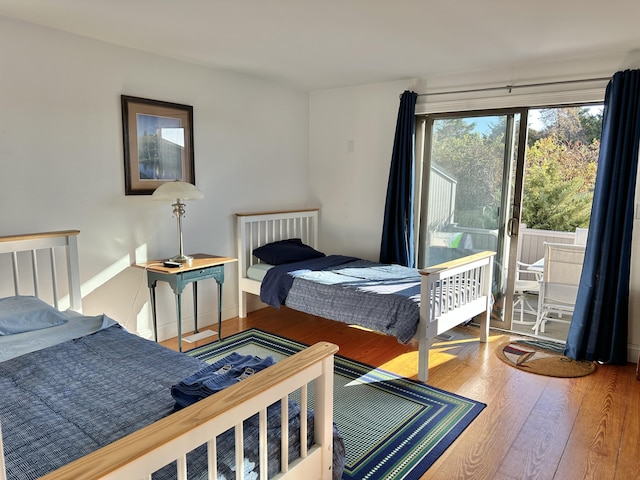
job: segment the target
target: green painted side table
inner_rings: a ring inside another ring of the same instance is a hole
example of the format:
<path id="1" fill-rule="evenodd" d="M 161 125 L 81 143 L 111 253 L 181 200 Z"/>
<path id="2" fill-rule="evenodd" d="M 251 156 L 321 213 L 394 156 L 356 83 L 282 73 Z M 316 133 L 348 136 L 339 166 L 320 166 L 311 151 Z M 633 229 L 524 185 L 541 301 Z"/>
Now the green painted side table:
<path id="1" fill-rule="evenodd" d="M 237 261 L 238 259 L 207 254 L 194 254 L 192 264 L 183 264 L 177 268 L 165 267 L 162 260 L 152 261 L 135 265 L 146 269 L 147 275 L 147 281 L 150 292 L 154 332 L 155 340 L 158 340 L 157 326 L 156 295 L 155 288 L 158 281 L 168 282 L 176 297 L 176 304 L 178 335 L 178 348 L 182 352 L 182 293 L 186 285 L 191 283 L 193 288 L 194 316 L 194 331 L 198 334 L 197 315 L 197 282 L 203 280 L 212 278 L 216 280 L 218 291 L 218 338 L 222 339 L 221 325 L 222 319 L 222 288 L 224 281 L 224 268 L 225 264 Z"/>

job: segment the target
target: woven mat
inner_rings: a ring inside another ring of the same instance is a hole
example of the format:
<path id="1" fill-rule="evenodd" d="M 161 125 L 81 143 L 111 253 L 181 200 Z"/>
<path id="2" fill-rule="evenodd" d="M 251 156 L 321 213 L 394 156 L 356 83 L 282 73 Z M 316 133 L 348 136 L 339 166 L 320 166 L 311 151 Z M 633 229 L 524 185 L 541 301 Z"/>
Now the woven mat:
<path id="1" fill-rule="evenodd" d="M 594 372 L 596 368 L 596 363 L 587 361 L 576 361 L 563 355 L 564 346 L 558 343 L 533 340 L 519 340 L 502 343 L 496 350 L 498 357 L 509 365 L 521 370 L 540 375 L 565 378 L 585 376 Z"/>
<path id="2" fill-rule="evenodd" d="M 487 405 L 439 389 L 336 355 L 334 381 L 334 421 L 344 439 L 346 452 L 346 465 L 342 480 L 381 479 L 390 480 L 395 479 L 418 480 L 424 473 Z M 271 355 L 277 361 L 306 347 L 302 344 L 255 328 L 226 338 L 221 342 L 217 342 L 186 352 L 209 363 L 233 351 L 265 357 Z M 313 403 L 313 394 L 309 391 L 309 404 Z"/>

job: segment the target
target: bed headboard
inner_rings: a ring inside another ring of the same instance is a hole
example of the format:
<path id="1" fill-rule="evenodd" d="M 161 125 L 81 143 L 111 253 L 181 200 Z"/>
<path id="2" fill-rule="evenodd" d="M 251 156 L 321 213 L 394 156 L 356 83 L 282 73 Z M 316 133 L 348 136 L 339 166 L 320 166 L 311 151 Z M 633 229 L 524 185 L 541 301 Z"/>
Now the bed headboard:
<path id="1" fill-rule="evenodd" d="M 301 238 L 304 243 L 317 249 L 318 233 L 318 209 L 303 210 L 251 213 L 236 213 L 237 220 L 239 267 L 241 273 L 246 274 L 246 269 L 258 261 L 251 252 L 258 247 L 271 242 L 292 238 Z"/>
<path id="2" fill-rule="evenodd" d="M 78 230 L 61 231 L 5 236 L 0 236 L 0 271 L 5 272 L 12 271 L 13 295 L 33 295 L 52 305 L 59 310 L 69 308 L 77 312 L 82 312 L 77 240 Z M 0 285 L 4 287 L 12 282 L 7 278 L 1 278 Z M 59 268 L 58 263 L 62 259 L 65 267 Z M 7 287 L 9 293 L 0 296 L 6 296 L 11 295 L 11 288 Z M 9 263 L 12 268 L 5 268 Z"/>
<path id="3" fill-rule="evenodd" d="M 257 258 L 253 256 L 253 252 L 256 248 L 271 242 L 292 238 L 300 238 L 306 244 L 318 249 L 318 217 L 319 209 L 309 209 L 254 213 L 236 213 L 237 221 L 237 241 L 239 300 L 239 316 L 243 319 L 247 315 L 247 294 L 260 295 L 260 282 L 248 278 L 247 273 L 248 268 L 259 262 Z"/>

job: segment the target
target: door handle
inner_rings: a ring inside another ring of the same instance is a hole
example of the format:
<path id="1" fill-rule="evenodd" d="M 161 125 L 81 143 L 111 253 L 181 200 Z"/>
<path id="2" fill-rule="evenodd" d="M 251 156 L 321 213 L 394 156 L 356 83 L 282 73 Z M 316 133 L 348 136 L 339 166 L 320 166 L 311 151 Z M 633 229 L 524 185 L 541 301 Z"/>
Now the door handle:
<path id="1" fill-rule="evenodd" d="M 517 218 L 513 217 L 508 220 L 507 227 L 507 233 L 510 237 L 514 237 L 518 234 L 519 228 L 519 222 Z"/>

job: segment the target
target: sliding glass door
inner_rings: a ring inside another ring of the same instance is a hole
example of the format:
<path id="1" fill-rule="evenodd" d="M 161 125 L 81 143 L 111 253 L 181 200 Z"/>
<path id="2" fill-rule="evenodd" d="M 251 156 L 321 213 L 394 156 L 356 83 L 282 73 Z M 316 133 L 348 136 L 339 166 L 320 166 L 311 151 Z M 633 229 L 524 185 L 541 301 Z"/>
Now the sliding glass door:
<path id="1" fill-rule="evenodd" d="M 527 128 L 527 109 L 509 109 L 458 114 L 433 114 L 419 118 L 420 177 L 418 215 L 418 267 L 423 268 L 485 250 L 496 252 L 493 282 L 494 306 L 492 316 L 492 326 L 511 329 L 513 286 L 509 279 L 515 275 L 517 237 L 522 198 L 522 188 Z"/>

